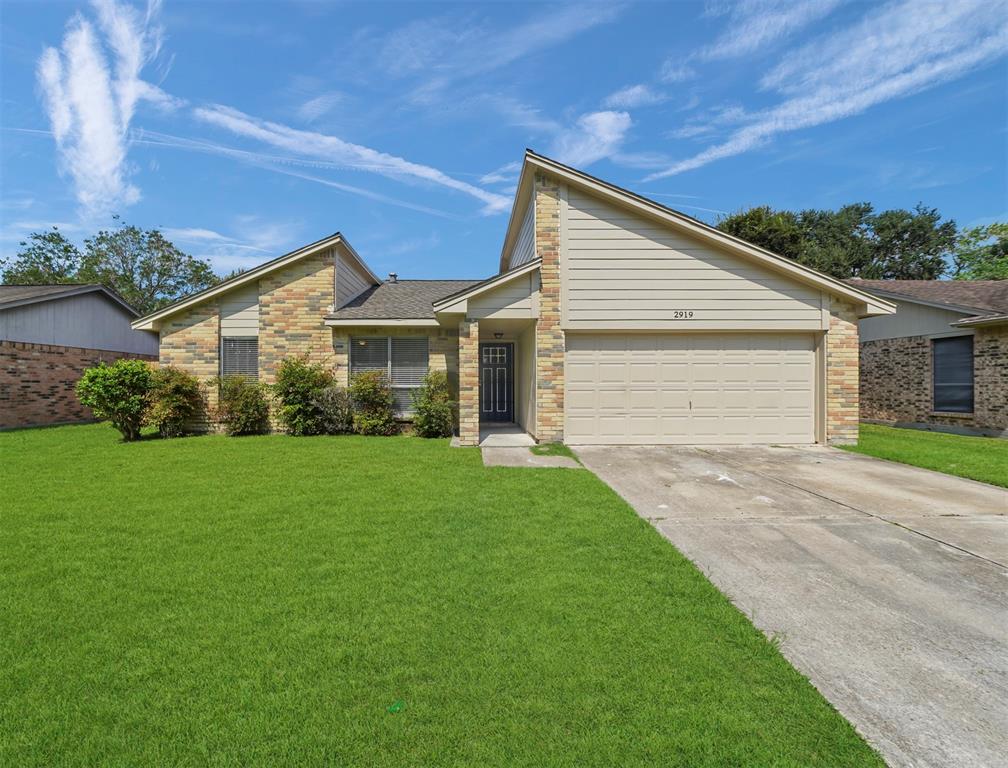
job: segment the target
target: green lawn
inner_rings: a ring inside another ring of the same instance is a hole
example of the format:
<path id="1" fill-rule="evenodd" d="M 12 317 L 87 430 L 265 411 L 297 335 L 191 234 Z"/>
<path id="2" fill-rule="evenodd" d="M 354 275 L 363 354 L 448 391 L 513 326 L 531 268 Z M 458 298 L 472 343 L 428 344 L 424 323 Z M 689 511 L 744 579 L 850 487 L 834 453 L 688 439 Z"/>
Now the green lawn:
<path id="1" fill-rule="evenodd" d="M 818 693 L 709 582 L 611 491 L 587 471 L 483 468 L 478 451 L 414 438 L 209 437 L 122 444 L 108 425 L 0 432 L 0 765 L 344 765 L 349 766 L 882 765 L 878 757 Z"/>
<path id="2" fill-rule="evenodd" d="M 971 437 L 912 429 L 905 429 L 862 423 L 858 445 L 841 447 L 854 452 L 929 469 L 997 485 L 1008 487 L 1008 440 L 982 437 Z"/>

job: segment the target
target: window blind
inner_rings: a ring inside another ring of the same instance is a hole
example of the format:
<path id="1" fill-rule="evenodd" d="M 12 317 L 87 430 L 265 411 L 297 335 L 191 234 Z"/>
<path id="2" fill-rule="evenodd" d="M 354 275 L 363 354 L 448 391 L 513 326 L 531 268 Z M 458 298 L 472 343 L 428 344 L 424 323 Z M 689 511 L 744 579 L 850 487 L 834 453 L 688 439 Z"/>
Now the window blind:
<path id="1" fill-rule="evenodd" d="M 937 411 L 970 413 L 974 411 L 973 336 L 960 336 L 933 340 L 933 409 Z"/>
<path id="2" fill-rule="evenodd" d="M 396 413 L 402 417 L 413 413 L 412 393 L 421 386 L 428 369 L 428 340 L 426 336 L 405 336 L 401 337 L 351 337 L 350 367 L 351 375 L 364 371 L 377 370 L 385 372 L 394 398 Z"/>
<path id="3" fill-rule="evenodd" d="M 223 337 L 221 341 L 221 376 L 243 376 L 249 379 L 258 380 L 258 337 Z"/>

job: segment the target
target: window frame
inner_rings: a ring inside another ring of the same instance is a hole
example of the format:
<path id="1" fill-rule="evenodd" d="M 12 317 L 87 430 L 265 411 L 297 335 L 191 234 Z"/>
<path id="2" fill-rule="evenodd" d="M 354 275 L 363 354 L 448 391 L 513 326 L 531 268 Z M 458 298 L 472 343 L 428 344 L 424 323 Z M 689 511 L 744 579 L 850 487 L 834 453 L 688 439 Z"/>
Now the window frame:
<path id="1" fill-rule="evenodd" d="M 358 340 L 372 340 L 385 339 L 385 375 L 389 388 L 394 392 L 411 392 L 420 388 L 423 384 L 398 384 L 394 383 L 393 339 L 401 339 L 422 341 L 425 361 L 424 368 L 424 375 L 430 371 L 430 341 L 428 335 L 375 335 L 373 336 L 351 336 L 349 340 L 350 351 L 349 356 L 349 373 L 351 377 L 357 373 L 368 370 L 382 370 L 374 367 L 355 370 L 354 352 L 358 345 Z M 404 418 L 413 416 L 415 412 L 412 403 L 412 397 L 409 397 L 407 405 L 401 409 L 398 405 L 398 400 L 395 406 L 397 416 Z"/>
<path id="2" fill-rule="evenodd" d="M 931 410 L 932 414 L 958 417 L 970 417 L 974 415 L 976 406 L 975 349 L 975 340 L 972 334 L 934 337 L 930 339 L 931 386 Z M 937 348 L 945 342 L 953 341 L 960 342 L 965 339 L 969 340 L 970 349 L 969 362 L 969 376 L 970 396 L 968 409 L 958 410 L 950 409 L 947 403 L 939 403 L 938 388 L 943 387 L 956 386 L 965 387 L 967 382 L 939 382 L 936 361 Z"/>
<path id="3" fill-rule="evenodd" d="M 226 336 L 222 335 L 220 338 L 219 359 L 219 375 L 223 378 L 226 376 L 241 376 L 250 381 L 259 381 L 259 337 L 248 335 L 230 335 Z M 226 342 L 232 340 L 255 341 L 255 370 L 252 374 L 245 372 L 235 372 L 227 373 L 225 370 L 225 360 Z"/>

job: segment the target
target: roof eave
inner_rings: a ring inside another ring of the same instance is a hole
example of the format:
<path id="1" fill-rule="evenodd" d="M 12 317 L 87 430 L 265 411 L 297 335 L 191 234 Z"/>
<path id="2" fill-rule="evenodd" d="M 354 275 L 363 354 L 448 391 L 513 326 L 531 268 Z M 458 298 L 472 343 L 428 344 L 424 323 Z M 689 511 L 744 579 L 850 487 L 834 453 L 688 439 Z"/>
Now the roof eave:
<path id="1" fill-rule="evenodd" d="M 439 327 L 439 322 L 433 318 L 339 318 L 325 317 L 324 324 L 331 327 L 352 327 L 359 326 L 370 327 L 386 325 L 391 326 L 420 327 Z"/>
<path id="2" fill-rule="evenodd" d="M 950 324 L 955 327 L 967 327 L 965 328 L 992 326 L 1004 324 L 1008 324 L 1008 313 L 1002 313 L 994 315 L 968 317 Z"/>
<path id="3" fill-rule="evenodd" d="M 829 276 L 717 229 L 701 221 L 642 196 L 528 150 L 525 157 L 525 167 L 534 167 L 620 202 L 625 206 L 633 208 L 700 237 L 716 242 L 725 249 L 740 255 L 754 258 L 768 266 L 833 294 L 855 301 L 865 312 L 864 316 L 895 313 L 895 305 Z"/>
<path id="4" fill-rule="evenodd" d="M 68 290 L 54 293 L 44 294 L 3 303 L 0 307 L 0 311 L 42 302 L 60 300 L 74 296 L 95 292 L 101 293 L 118 305 L 135 318 L 139 316 L 139 312 L 114 291 L 101 284 L 92 284 L 79 286 L 68 286 Z"/>
<path id="5" fill-rule="evenodd" d="M 983 310 L 978 307 L 970 307 L 963 305 L 920 298 L 913 296 L 893 291 L 871 287 L 863 290 L 871 294 L 893 299 L 899 301 L 907 302 L 935 308 L 948 310 L 962 313 L 966 315 L 975 315 Z"/>
<path id="6" fill-rule="evenodd" d="M 446 311 L 453 305 L 491 289 L 510 280 L 539 269 L 541 265 L 541 259 L 537 258 L 529 262 L 506 272 L 500 273 L 474 285 L 438 300 L 432 303 L 435 313 Z"/>

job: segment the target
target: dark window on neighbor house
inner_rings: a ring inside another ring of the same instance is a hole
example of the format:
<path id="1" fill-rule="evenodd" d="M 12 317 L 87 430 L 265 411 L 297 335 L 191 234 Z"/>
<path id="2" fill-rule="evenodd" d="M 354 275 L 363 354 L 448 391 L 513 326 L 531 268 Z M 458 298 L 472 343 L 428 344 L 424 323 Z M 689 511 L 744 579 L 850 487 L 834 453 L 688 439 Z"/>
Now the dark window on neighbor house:
<path id="1" fill-rule="evenodd" d="M 258 337 L 222 337 L 221 342 L 221 376 L 242 376 L 254 380 L 258 379 Z"/>
<path id="2" fill-rule="evenodd" d="M 406 336 L 402 337 L 351 337 L 350 360 L 350 375 L 369 370 L 379 370 L 385 374 L 395 400 L 395 408 L 399 415 L 407 415 L 413 412 L 412 394 L 422 383 L 428 369 L 428 340 L 426 336 Z"/>
<path id="3" fill-rule="evenodd" d="M 974 408 L 973 336 L 960 336 L 933 340 L 933 411 L 972 413 Z"/>

